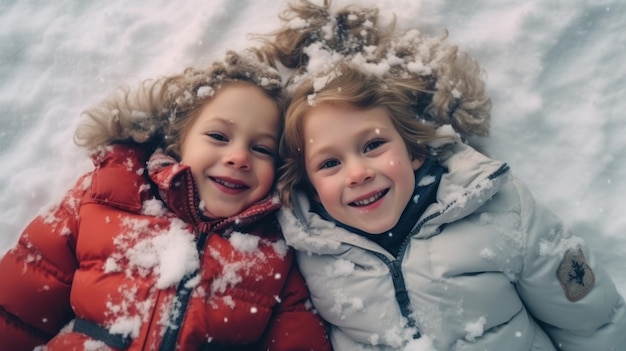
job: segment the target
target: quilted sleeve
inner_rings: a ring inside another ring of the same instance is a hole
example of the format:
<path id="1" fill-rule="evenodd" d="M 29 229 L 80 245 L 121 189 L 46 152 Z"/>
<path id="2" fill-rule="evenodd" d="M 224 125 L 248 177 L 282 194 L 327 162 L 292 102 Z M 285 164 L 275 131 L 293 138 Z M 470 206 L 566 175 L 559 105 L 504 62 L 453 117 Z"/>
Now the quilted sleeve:
<path id="1" fill-rule="evenodd" d="M 599 263 L 596 256 L 585 243 L 583 239 L 573 236 L 560 220 L 552 212 L 538 204 L 522 183 L 517 183 L 521 204 L 522 223 L 527 236 L 524 264 L 517 283 L 518 293 L 531 313 L 540 323 L 559 350 L 570 351 L 599 350 L 617 350 L 626 345 L 626 309 L 623 298 L 618 292 L 612 280 Z"/>
<path id="2" fill-rule="evenodd" d="M 66 194 L 60 203 L 46 210 L 41 211 L 26 227 L 21 234 L 16 245 L 5 253 L 0 259 L 0 325 L 0 350 L 32 350 L 35 346 L 43 344 L 52 337 L 74 317 L 70 304 L 70 290 L 74 272 L 78 265 L 75 256 L 75 249 L 77 221 L 77 213 L 84 183 L 90 179 L 85 175 L 79 181 L 78 186 Z"/>

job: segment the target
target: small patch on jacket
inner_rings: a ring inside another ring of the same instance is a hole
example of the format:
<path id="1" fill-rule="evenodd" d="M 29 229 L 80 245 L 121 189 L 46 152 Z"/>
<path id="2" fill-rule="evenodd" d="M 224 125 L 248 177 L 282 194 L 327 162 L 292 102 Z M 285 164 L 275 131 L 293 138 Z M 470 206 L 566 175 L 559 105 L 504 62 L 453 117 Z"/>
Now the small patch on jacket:
<path id="1" fill-rule="evenodd" d="M 568 300 L 572 302 L 576 302 L 586 296 L 593 287 L 595 283 L 595 277 L 593 271 L 588 265 L 584 256 L 580 249 L 571 249 L 566 251 L 562 260 L 557 270 L 557 276 L 560 283 Z"/>

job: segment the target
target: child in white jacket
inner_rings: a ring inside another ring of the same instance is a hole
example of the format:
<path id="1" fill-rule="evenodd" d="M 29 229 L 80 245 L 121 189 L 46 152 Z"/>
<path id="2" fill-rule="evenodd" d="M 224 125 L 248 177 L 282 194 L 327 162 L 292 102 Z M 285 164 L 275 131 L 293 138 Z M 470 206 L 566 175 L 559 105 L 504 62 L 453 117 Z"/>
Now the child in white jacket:
<path id="1" fill-rule="evenodd" d="M 485 135 L 488 131 L 490 100 L 485 94 L 478 66 L 472 59 L 438 39 L 426 37 L 413 30 L 398 36 L 377 27 L 377 11 L 353 7 L 333 15 L 328 7 L 301 2 L 282 14 L 286 26 L 269 42 L 285 67 L 298 69 L 290 81 L 291 99 L 286 115 L 286 125 L 280 151 L 284 161 L 278 188 L 288 209 L 281 212 L 281 224 L 288 243 L 299 250 L 298 262 L 307 282 L 315 308 L 330 324 L 334 350 L 505 350 L 509 351 L 550 350 L 582 351 L 626 349 L 626 307 L 613 282 L 581 239 L 573 236 L 554 214 L 536 202 L 525 186 L 512 175 L 508 165 L 483 155 L 465 143 L 473 135 Z"/>

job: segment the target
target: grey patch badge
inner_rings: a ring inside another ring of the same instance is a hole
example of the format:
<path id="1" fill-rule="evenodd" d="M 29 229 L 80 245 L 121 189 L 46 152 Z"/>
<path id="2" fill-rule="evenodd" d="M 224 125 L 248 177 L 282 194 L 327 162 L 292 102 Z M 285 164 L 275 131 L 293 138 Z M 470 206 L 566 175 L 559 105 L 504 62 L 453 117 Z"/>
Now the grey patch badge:
<path id="1" fill-rule="evenodd" d="M 595 277 L 593 271 L 588 265 L 584 256 L 580 249 L 569 249 L 566 252 L 557 270 L 557 276 L 560 283 L 568 300 L 572 302 L 575 302 L 585 297 L 595 284 Z"/>

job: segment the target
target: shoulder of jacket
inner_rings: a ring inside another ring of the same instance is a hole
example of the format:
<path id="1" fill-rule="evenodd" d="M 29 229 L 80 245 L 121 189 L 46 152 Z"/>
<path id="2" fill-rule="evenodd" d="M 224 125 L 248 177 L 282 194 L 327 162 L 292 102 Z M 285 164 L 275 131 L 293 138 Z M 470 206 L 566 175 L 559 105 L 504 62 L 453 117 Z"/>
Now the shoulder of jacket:
<path id="1" fill-rule="evenodd" d="M 91 176 L 91 180 L 88 189 L 89 196 L 96 202 L 135 212 L 141 210 L 142 206 L 142 198 L 141 193 L 148 190 L 150 187 L 149 183 L 145 176 L 147 174 L 146 163 L 147 159 L 143 150 L 137 147 L 114 145 L 106 148 L 101 154 L 94 156 L 94 163 L 96 167 Z"/>

